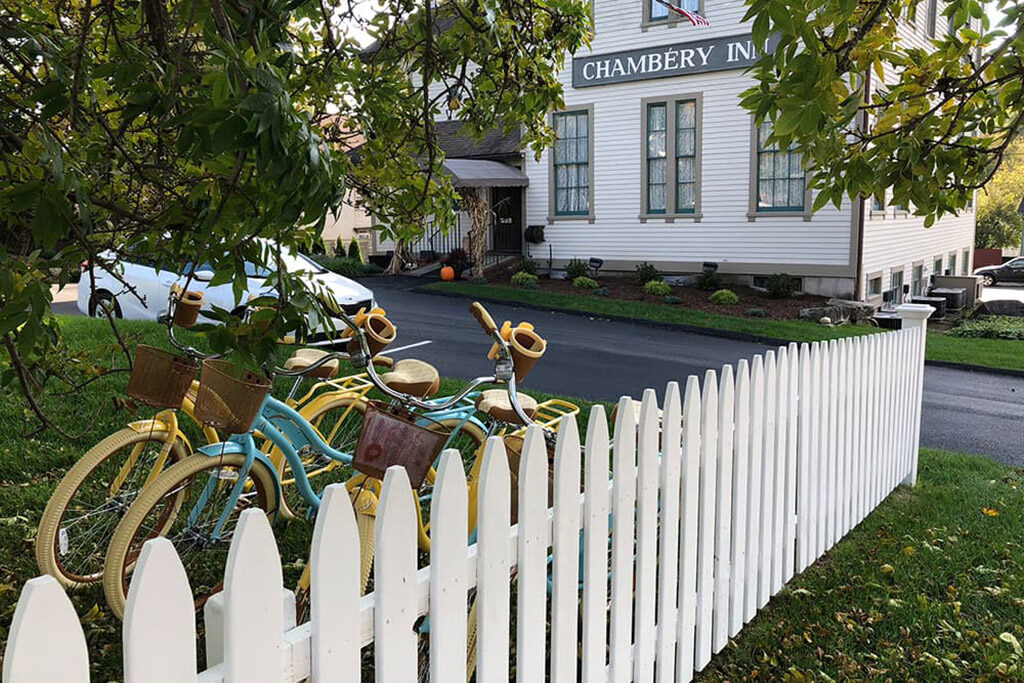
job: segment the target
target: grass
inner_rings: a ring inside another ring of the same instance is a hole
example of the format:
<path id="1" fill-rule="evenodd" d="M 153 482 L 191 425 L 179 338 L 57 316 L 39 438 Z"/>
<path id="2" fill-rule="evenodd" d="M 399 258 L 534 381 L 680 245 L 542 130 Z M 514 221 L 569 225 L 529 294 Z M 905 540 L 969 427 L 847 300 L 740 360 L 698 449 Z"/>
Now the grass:
<path id="1" fill-rule="evenodd" d="M 701 675 L 704 680 L 734 680 L 750 678 L 839 679 L 947 680 L 951 678 L 1020 678 L 1022 665 L 1009 636 L 1024 642 L 1020 615 L 1024 612 L 1023 473 L 980 458 L 925 450 L 921 454 L 920 483 L 915 490 L 899 489 L 843 541 L 785 589 Z M 62 424 L 85 424 L 97 408 L 102 408 L 99 418 L 80 439 L 69 441 L 49 432 L 28 438 L 23 404 L 13 392 L 0 397 L 0 581 L 0 640 L 4 642 L 22 584 L 37 573 L 31 547 L 39 517 L 51 490 L 69 466 L 92 444 L 145 412 L 114 408 L 111 397 L 124 388 L 126 374 L 105 377 L 80 396 L 47 403 Z M 107 614 L 101 588 L 95 587 L 72 593 L 72 600 L 83 621 L 93 662 L 92 680 L 113 680 L 121 671 L 120 623 Z M 294 585 L 304 563 L 313 526 L 303 520 L 275 525 L 288 585 Z M 81 318 L 62 319 L 68 338 L 81 347 L 109 340 L 103 323 Z M 162 328 L 146 323 L 125 323 L 124 330 L 149 344 L 163 345 Z M 445 378 L 441 392 L 455 391 L 460 382 Z M 581 401 L 584 417 L 591 403 Z"/>
<path id="2" fill-rule="evenodd" d="M 431 283 L 425 289 L 520 303 L 555 309 L 579 311 L 600 315 L 624 317 L 645 321 L 683 325 L 755 335 L 773 339 L 798 342 L 811 342 L 871 334 L 879 328 L 859 325 L 849 325 L 832 328 L 809 322 L 771 320 L 760 318 L 745 318 L 653 303 L 639 302 L 520 289 L 498 285 L 476 285 L 468 283 Z M 928 335 L 925 359 L 1024 371 L 1024 342 L 1019 340 L 960 337 L 945 333 L 932 332 Z"/>

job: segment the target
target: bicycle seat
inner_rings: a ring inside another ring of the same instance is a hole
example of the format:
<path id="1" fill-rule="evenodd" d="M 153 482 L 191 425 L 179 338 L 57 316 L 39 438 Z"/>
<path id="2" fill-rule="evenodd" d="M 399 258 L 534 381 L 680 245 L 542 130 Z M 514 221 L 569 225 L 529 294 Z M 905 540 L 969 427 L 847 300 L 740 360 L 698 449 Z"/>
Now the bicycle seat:
<path id="1" fill-rule="evenodd" d="M 285 363 L 284 368 L 289 371 L 301 371 L 308 368 L 328 354 L 327 351 L 310 348 L 304 348 L 296 351 Z M 315 369 L 309 376 L 324 379 L 334 378 L 339 372 L 339 359 L 334 358 Z"/>
<path id="2" fill-rule="evenodd" d="M 519 417 L 513 409 L 508 393 L 505 389 L 492 389 L 481 392 L 476 401 L 476 406 L 478 410 L 500 421 L 511 423 L 521 423 Z M 517 399 L 524 413 L 532 419 L 536 416 L 538 409 L 538 402 L 529 395 L 517 392 Z"/>
<path id="3" fill-rule="evenodd" d="M 403 359 L 395 362 L 392 370 L 380 376 L 381 381 L 390 389 L 419 398 L 430 398 L 439 390 L 440 378 L 439 373 L 431 364 L 415 359 Z"/>

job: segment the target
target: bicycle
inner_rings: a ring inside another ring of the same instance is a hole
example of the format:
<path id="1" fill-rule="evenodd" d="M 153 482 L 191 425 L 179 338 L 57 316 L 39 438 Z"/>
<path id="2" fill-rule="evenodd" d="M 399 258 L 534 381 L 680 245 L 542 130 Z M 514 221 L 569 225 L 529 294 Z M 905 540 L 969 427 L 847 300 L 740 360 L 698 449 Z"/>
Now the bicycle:
<path id="1" fill-rule="evenodd" d="M 300 452 L 315 452 L 349 465 L 353 456 L 331 447 L 299 412 L 269 395 L 269 381 L 260 384 L 261 392 L 248 391 L 259 383 L 235 376 L 240 402 L 256 403 L 254 409 L 244 412 L 231 398 L 232 384 L 219 396 L 211 389 L 220 404 L 221 415 L 211 421 L 209 414 L 196 416 L 224 426 L 232 435 L 227 441 L 202 447 L 197 453 L 165 469 L 135 500 L 114 531 L 104 564 L 103 587 L 112 612 L 122 617 L 131 571 L 144 541 L 161 534 L 173 540 L 183 563 L 193 576 L 200 595 L 209 592 L 197 575 L 199 568 L 219 579 L 238 513 L 250 507 L 259 507 L 274 517 L 281 507 L 281 479 L 269 456 L 255 445 L 254 432 L 270 440 L 285 458 L 294 476 L 296 489 L 315 514 L 321 498 L 312 488 Z M 401 406 L 426 411 L 446 410 L 455 406 L 484 383 L 508 383 L 511 409 L 530 422 L 516 399 L 512 357 L 495 327 L 494 337 L 504 351 L 496 361 L 494 375 L 474 379 L 457 394 L 445 400 L 427 401 L 399 389 L 426 389 L 426 372 L 418 377 L 410 370 L 423 370 L 426 363 L 405 366 L 411 369 L 386 383 L 376 372 L 364 330 L 345 316 L 341 318 L 352 331 L 353 340 L 348 346 L 354 366 L 364 369 L 373 385 Z M 281 377 L 306 374 L 341 354 L 330 354 L 298 372 L 276 367 L 273 373 Z M 227 369 L 206 358 L 197 409 L 209 371 L 211 382 Z M 357 506 L 367 490 L 358 477 L 349 481 L 349 490 L 355 494 Z M 364 575 L 369 576 L 367 557 L 372 557 L 372 541 L 363 545 Z M 169 327 L 169 336 L 177 348 L 203 358 L 203 354 L 176 342 Z M 429 378 L 431 386 L 436 385 L 435 369 Z M 395 364 L 395 372 L 401 371 L 402 361 Z"/>

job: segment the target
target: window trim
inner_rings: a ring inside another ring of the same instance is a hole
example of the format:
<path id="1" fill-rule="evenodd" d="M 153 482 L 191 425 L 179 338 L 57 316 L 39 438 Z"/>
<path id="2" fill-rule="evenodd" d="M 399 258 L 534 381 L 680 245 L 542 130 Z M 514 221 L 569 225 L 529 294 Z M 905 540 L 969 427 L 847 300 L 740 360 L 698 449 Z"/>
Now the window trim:
<path id="1" fill-rule="evenodd" d="M 758 203 L 759 162 L 758 157 L 758 128 L 754 116 L 750 116 L 750 147 L 749 177 L 748 181 L 749 189 L 749 198 L 747 218 L 751 222 L 766 218 L 787 218 L 800 217 L 806 222 L 811 221 L 813 216 L 812 193 L 810 187 L 811 171 L 805 167 L 804 183 L 805 187 L 804 200 L 804 209 L 800 211 L 783 210 L 771 211 L 759 210 Z"/>
<path id="2" fill-rule="evenodd" d="M 912 297 L 917 296 L 925 296 L 927 289 L 927 279 L 925 275 L 925 261 L 921 260 L 913 263 L 911 266 L 911 289 L 910 294 Z M 914 275 L 917 268 L 921 268 L 920 293 L 914 293 Z"/>
<path id="3" fill-rule="evenodd" d="M 895 306 L 902 302 L 903 288 L 907 283 L 905 278 L 906 272 L 905 265 L 891 267 L 889 270 L 889 287 L 887 291 L 894 292 L 894 298 L 892 302 Z M 896 287 L 894 283 L 896 273 L 900 274 L 900 283 L 899 285 L 900 291 L 896 293 Z"/>
<path id="4" fill-rule="evenodd" d="M 961 255 L 962 261 L 960 267 L 962 276 L 966 276 L 971 275 L 971 270 L 970 266 L 971 260 L 971 248 L 966 248 L 962 250 Z"/>
<path id="5" fill-rule="evenodd" d="M 660 220 L 671 222 L 678 220 L 692 220 L 699 223 L 702 218 L 701 196 L 702 180 L 703 94 L 698 92 L 642 98 L 641 103 L 641 126 L 640 155 L 641 159 L 640 206 L 639 221 Z M 678 212 L 676 207 L 677 191 L 676 164 L 676 104 L 683 101 L 693 101 L 695 108 L 695 124 L 696 128 L 694 158 L 694 207 L 692 211 Z M 647 147 L 648 125 L 648 105 L 666 104 L 666 211 L 659 213 L 651 213 L 648 208 L 648 168 Z"/>
<path id="6" fill-rule="evenodd" d="M 932 258 L 933 275 L 943 276 L 945 267 L 945 255 L 941 254 L 936 256 Z M 940 266 L 938 270 L 934 270 L 935 265 L 937 262 Z"/>
<path id="7" fill-rule="evenodd" d="M 555 212 L 557 190 L 555 172 L 555 150 L 554 145 L 547 151 L 548 161 L 548 172 L 549 176 L 548 191 L 549 196 L 547 222 L 550 223 L 568 221 L 586 221 L 592 223 L 596 220 L 595 214 L 594 169 L 595 162 L 594 155 L 595 146 L 594 141 L 594 104 L 577 104 L 557 112 L 549 113 L 548 122 L 554 131 L 555 125 L 555 117 L 561 114 L 588 113 L 588 211 L 585 213 L 560 215 Z"/>
<path id="8" fill-rule="evenodd" d="M 947 258 L 948 269 L 950 272 L 950 276 L 957 276 L 958 265 L 957 260 L 957 251 L 953 250 L 948 253 Z"/>
<path id="9" fill-rule="evenodd" d="M 865 283 L 864 290 L 867 299 L 881 298 L 884 291 L 884 284 L 883 271 L 877 271 L 872 273 L 868 273 L 865 277 Z M 877 279 L 879 282 L 879 289 L 878 293 L 874 294 L 871 293 L 871 281 Z"/>
<path id="10" fill-rule="evenodd" d="M 926 20 L 925 31 L 927 37 L 931 39 L 935 39 L 937 35 L 937 30 L 938 4 L 937 0 L 928 0 Z"/>
<path id="11" fill-rule="evenodd" d="M 879 218 L 884 219 L 888 217 L 888 207 L 886 203 L 887 199 L 887 193 L 884 192 L 880 195 L 872 195 L 869 200 L 870 202 L 869 217 L 873 219 Z M 882 207 L 881 209 L 875 209 L 875 199 L 880 199 Z"/>
<path id="12" fill-rule="evenodd" d="M 687 24 L 686 20 L 682 17 L 671 12 L 664 18 L 652 18 L 651 12 L 653 0 L 643 0 L 641 29 L 646 32 L 649 28 L 663 26 L 674 27 L 680 24 Z M 698 0 L 698 6 L 697 13 L 705 17 L 705 0 Z"/>

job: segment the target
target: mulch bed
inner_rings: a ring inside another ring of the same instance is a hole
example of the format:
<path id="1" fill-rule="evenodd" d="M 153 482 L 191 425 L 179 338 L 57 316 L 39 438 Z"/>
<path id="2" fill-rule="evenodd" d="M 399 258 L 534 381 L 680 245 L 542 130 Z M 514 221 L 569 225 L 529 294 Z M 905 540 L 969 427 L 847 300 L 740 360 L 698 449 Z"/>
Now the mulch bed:
<path id="1" fill-rule="evenodd" d="M 740 300 L 738 304 L 729 306 L 711 304 L 708 299 L 711 293 L 692 286 L 671 286 L 672 294 L 682 300 L 675 304 L 665 304 L 663 298 L 645 294 L 638 278 L 627 276 L 603 276 L 598 279 L 601 286 L 608 289 L 608 298 L 630 301 L 642 301 L 648 303 L 699 310 L 714 313 L 744 317 L 747 310 L 757 308 L 765 310 L 765 318 L 777 320 L 796 320 L 801 309 L 825 305 L 826 297 L 811 295 L 799 295 L 789 299 L 772 299 L 764 292 L 742 285 L 722 285 L 737 295 Z M 592 297 L 597 295 L 574 288 L 571 281 L 552 279 L 542 276 L 539 281 L 541 291 Z M 491 283 L 510 286 L 511 273 L 503 273 L 490 275 Z"/>

